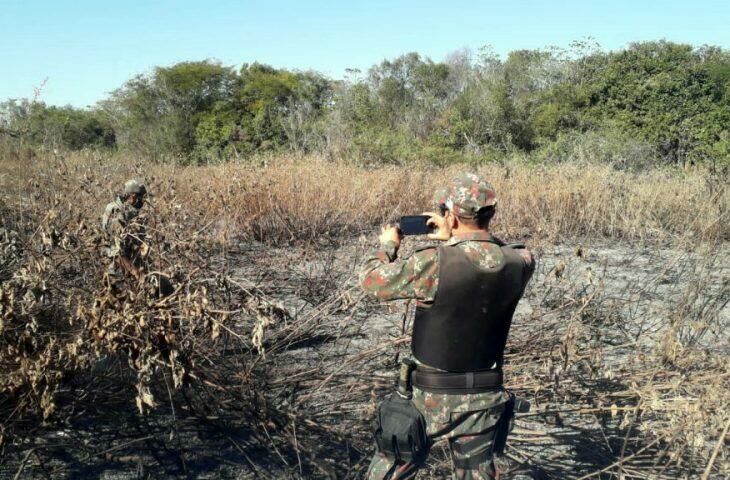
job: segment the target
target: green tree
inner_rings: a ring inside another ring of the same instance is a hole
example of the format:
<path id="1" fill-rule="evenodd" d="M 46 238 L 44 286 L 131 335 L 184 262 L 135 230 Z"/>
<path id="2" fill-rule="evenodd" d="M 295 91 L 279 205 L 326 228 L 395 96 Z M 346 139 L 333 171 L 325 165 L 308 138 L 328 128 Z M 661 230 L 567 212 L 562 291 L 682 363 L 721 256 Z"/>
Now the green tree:
<path id="1" fill-rule="evenodd" d="M 78 109 L 68 106 L 64 107 L 48 106 L 42 102 L 23 100 L 9 100 L 0 104 L 0 133 L 4 132 L 8 135 L 27 145 L 47 149 L 56 149 L 79 150 L 85 148 L 114 148 L 116 144 L 115 133 L 110 123 L 96 110 Z"/>
<path id="2" fill-rule="evenodd" d="M 327 107 L 332 92 L 330 81 L 315 73 L 304 73 L 281 70 L 265 65 L 255 63 L 250 65 L 244 64 L 240 72 L 230 99 L 224 102 L 219 102 L 203 116 L 196 130 L 196 142 L 211 155 L 247 155 L 255 152 L 287 148 L 295 150 L 308 150 L 319 144 L 315 124 Z"/>
<path id="3" fill-rule="evenodd" d="M 730 87 L 730 58 L 727 53 L 717 49 L 694 50 L 691 46 L 662 41 L 632 44 L 626 51 L 597 55 L 590 63 L 600 64 L 590 82 L 590 104 L 589 113 L 599 124 L 608 120 L 614 121 L 626 131 L 656 145 L 666 158 L 674 162 L 694 161 L 711 154 L 713 147 L 724 142 L 730 123 L 730 103 L 727 92 Z"/>
<path id="4" fill-rule="evenodd" d="M 184 62 L 168 67 L 158 67 L 149 75 L 137 76 L 113 93 L 110 99 L 102 103 L 105 112 L 114 123 L 121 145 L 153 158 L 169 155 L 183 155 L 191 153 L 196 145 L 196 129 L 202 117 L 218 102 L 228 101 L 238 80 L 231 69 L 214 62 L 204 61 L 200 62 Z"/>

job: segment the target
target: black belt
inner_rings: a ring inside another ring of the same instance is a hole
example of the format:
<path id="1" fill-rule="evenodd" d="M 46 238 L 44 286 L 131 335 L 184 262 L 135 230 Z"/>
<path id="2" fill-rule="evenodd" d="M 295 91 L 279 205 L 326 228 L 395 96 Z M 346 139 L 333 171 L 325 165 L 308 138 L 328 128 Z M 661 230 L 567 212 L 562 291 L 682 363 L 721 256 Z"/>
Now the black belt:
<path id="1" fill-rule="evenodd" d="M 494 370 L 462 373 L 442 372 L 425 369 L 420 366 L 412 372 L 412 385 L 422 390 L 433 393 L 449 393 L 457 394 L 486 392 L 501 388 L 503 384 L 503 375 L 501 370 Z"/>

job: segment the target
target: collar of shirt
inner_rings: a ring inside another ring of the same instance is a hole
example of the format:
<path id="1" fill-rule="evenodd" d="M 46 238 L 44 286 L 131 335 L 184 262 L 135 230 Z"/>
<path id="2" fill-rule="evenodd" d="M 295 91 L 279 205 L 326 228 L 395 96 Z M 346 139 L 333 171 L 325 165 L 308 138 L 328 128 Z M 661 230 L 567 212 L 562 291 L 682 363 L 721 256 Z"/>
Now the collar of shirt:
<path id="1" fill-rule="evenodd" d="M 447 241 L 447 245 L 452 245 L 456 243 L 472 240 L 483 241 L 493 241 L 493 237 L 489 232 L 483 231 L 478 231 L 476 232 L 463 233 L 461 234 L 452 236 L 452 238 Z"/>

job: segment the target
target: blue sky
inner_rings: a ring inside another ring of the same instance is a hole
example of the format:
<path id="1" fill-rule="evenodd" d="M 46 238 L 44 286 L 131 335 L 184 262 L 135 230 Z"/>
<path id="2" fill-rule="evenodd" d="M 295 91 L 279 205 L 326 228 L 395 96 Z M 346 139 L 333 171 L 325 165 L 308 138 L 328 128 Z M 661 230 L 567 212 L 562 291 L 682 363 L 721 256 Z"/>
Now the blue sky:
<path id="1" fill-rule="evenodd" d="M 91 105 L 134 75 L 150 71 L 152 67 L 186 60 L 217 59 L 228 66 L 257 61 L 279 67 L 316 70 L 335 78 L 342 78 L 346 68 L 368 69 L 371 65 L 413 50 L 439 61 L 449 53 L 464 47 L 475 49 L 489 43 L 501 56 L 515 49 L 544 47 L 550 45 L 566 47 L 572 41 L 592 36 L 604 49 L 615 50 L 633 41 L 664 39 L 696 45 L 709 44 L 730 48 L 730 0 L 661 1 L 617 0 L 600 2 L 588 0 L 518 1 L 499 0 L 343 1 L 179 1 L 27 0 L 0 0 L 0 99 L 33 96 L 33 88 L 47 79 L 41 98 L 49 104 L 83 106 Z"/>

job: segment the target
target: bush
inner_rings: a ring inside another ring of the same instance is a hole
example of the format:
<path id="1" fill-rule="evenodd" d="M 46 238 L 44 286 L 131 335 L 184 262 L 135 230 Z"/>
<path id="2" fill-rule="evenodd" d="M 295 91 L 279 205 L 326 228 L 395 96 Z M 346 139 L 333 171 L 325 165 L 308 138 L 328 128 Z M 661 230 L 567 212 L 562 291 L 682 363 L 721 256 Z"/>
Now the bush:
<path id="1" fill-rule="evenodd" d="M 70 107 L 62 107 L 48 106 L 41 102 L 32 102 L 25 100 L 17 101 L 11 100 L 0 104 L 0 133 L 5 132 L 7 136 L 17 139 L 18 143 L 23 143 L 46 150 L 80 150 L 86 148 L 104 148 L 111 149 L 116 146 L 116 135 L 110 123 L 98 111 L 78 109 Z"/>
<path id="2" fill-rule="evenodd" d="M 591 163 L 610 165 L 616 168 L 635 171 L 649 169 L 653 166 L 659 166 L 665 161 L 649 143 L 638 140 L 616 129 L 596 131 L 588 131 L 583 133 L 569 132 L 560 134 L 554 142 L 547 144 L 534 152 L 531 157 L 533 161 L 544 163 L 557 163 L 568 162 Z"/>

